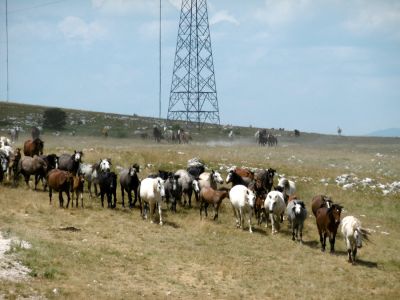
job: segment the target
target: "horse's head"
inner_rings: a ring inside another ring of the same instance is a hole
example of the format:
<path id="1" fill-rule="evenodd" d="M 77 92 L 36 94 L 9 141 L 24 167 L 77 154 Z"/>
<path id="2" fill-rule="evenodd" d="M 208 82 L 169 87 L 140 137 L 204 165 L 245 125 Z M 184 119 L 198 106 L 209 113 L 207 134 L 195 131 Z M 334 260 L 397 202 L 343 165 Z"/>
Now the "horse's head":
<path id="1" fill-rule="evenodd" d="M 256 198 L 254 192 L 248 189 L 247 188 L 246 195 L 247 201 L 250 207 L 254 207 L 255 199 Z"/>
<path id="2" fill-rule="evenodd" d="M 200 191 L 199 183 L 197 179 L 194 179 L 192 182 L 192 186 L 193 190 L 197 193 L 201 192 Z"/>
<path id="3" fill-rule="evenodd" d="M 217 183 L 222 184 L 224 183 L 224 181 L 220 173 L 216 171 L 212 170 L 212 174 L 211 174 L 213 181 Z"/>
<path id="4" fill-rule="evenodd" d="M 230 183 L 232 180 L 233 174 L 233 170 L 230 170 L 227 176 L 225 181 L 227 182 L 225 183 Z"/>
<path id="5" fill-rule="evenodd" d="M 159 177 L 157 179 L 157 187 L 156 187 L 158 192 L 159 192 L 161 197 L 165 197 L 165 191 L 164 184 L 164 180 Z"/>
<path id="6" fill-rule="evenodd" d="M 140 166 L 139 165 L 135 163 L 135 164 L 132 165 L 132 169 L 133 167 L 136 171 L 136 173 L 139 173 L 140 171 Z"/>
<path id="7" fill-rule="evenodd" d="M 100 170 L 103 172 L 109 172 L 111 169 L 111 159 L 102 159 L 99 164 L 100 166 Z"/>
<path id="8" fill-rule="evenodd" d="M 81 162 L 82 157 L 83 155 L 82 151 L 78 151 L 74 150 L 73 159 L 74 161 L 78 163 Z"/>
<path id="9" fill-rule="evenodd" d="M 305 209 L 305 206 L 303 201 L 298 201 L 294 200 L 294 202 L 293 211 L 295 215 L 300 215 L 303 209 Z"/>
<path id="10" fill-rule="evenodd" d="M 340 220 L 342 208 L 343 207 L 337 204 L 332 204 L 331 208 L 328 209 L 328 212 L 331 211 L 331 215 L 333 218 L 336 226 L 337 224 L 337 227 L 340 223 Z"/>
<path id="11" fill-rule="evenodd" d="M 354 240 L 355 238 L 357 248 L 361 248 L 362 246 L 362 238 L 363 236 L 361 228 L 356 228 L 354 232 Z"/>
<path id="12" fill-rule="evenodd" d="M 267 176 L 269 184 L 273 185 L 273 179 L 276 172 L 276 170 L 271 168 L 270 167 L 267 171 Z"/>

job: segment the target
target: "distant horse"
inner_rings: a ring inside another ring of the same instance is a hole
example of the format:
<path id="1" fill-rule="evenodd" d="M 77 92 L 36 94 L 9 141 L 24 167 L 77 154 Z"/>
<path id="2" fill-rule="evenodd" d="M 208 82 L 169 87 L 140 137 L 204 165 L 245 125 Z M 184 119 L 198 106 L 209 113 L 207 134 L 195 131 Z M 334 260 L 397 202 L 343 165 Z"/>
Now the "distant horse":
<path id="1" fill-rule="evenodd" d="M 38 138 L 37 138 L 33 140 L 29 140 L 25 141 L 24 146 L 24 155 L 33 157 L 35 155 L 41 155 L 43 154 L 44 142 Z"/>
<path id="2" fill-rule="evenodd" d="M 33 140 L 40 138 L 40 131 L 38 127 L 33 126 L 31 129 L 31 135 Z"/>
<path id="3" fill-rule="evenodd" d="M 336 236 L 338 227 L 340 223 L 340 219 L 342 208 L 343 207 L 337 204 L 333 204 L 330 208 L 324 207 L 318 208 L 316 215 L 316 221 L 321 243 L 321 251 L 325 251 L 326 245 L 326 238 L 329 237 L 330 247 L 330 252 L 334 254 L 335 248 L 334 250 L 335 240 Z"/>
<path id="4" fill-rule="evenodd" d="M 160 143 L 160 142 L 162 138 L 162 133 L 160 129 L 156 126 L 154 126 L 153 129 L 153 136 L 154 140 L 158 143 Z"/>
<path id="5" fill-rule="evenodd" d="M 223 199 L 229 197 L 229 189 L 225 188 L 221 188 L 218 190 L 214 190 L 213 188 L 209 187 L 204 187 L 200 192 L 199 198 L 200 202 L 200 218 L 202 218 L 202 211 L 204 206 L 205 216 L 207 217 L 207 209 L 210 204 L 213 205 L 214 209 L 214 220 L 218 219 L 218 211 Z"/>

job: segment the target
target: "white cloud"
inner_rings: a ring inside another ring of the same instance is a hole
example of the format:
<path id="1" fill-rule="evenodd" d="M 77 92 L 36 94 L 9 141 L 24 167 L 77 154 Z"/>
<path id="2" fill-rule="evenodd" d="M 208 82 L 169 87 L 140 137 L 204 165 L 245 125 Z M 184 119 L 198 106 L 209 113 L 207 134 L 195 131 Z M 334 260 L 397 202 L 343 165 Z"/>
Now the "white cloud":
<path id="1" fill-rule="evenodd" d="M 292 22 L 299 16 L 304 13 L 311 2 L 310 0 L 301 0 L 297 1 L 287 0 L 278 0 L 280 1 L 272 0 L 266 0 L 264 7 L 255 11 L 254 18 L 264 23 L 271 27 Z"/>
<path id="2" fill-rule="evenodd" d="M 210 25 L 213 25 L 222 22 L 226 22 L 231 23 L 235 25 L 239 25 L 240 24 L 238 20 L 232 15 L 228 12 L 224 10 L 216 12 L 211 18 L 210 21 Z"/>
<path id="3" fill-rule="evenodd" d="M 159 28 L 160 24 L 158 19 L 154 21 L 142 22 L 138 29 L 138 31 L 143 37 L 152 39 L 159 36 Z M 177 21 L 175 20 L 162 20 L 162 35 L 163 37 L 168 36 L 171 34 L 177 34 Z"/>
<path id="4" fill-rule="evenodd" d="M 170 4 L 176 8 L 176 9 L 180 10 L 181 8 L 182 0 L 168 0 Z"/>
<path id="5" fill-rule="evenodd" d="M 100 23 L 95 22 L 87 23 L 83 20 L 78 17 L 72 16 L 68 16 L 61 21 L 58 25 L 59 30 L 63 33 L 64 37 L 68 40 L 79 42 L 87 45 L 93 43 L 94 41 L 104 39 L 108 31 L 99 24 Z"/>
<path id="6" fill-rule="evenodd" d="M 344 22 L 344 27 L 356 34 L 367 34 L 371 33 L 384 32 L 397 38 L 400 38 L 399 30 L 400 26 L 400 3 L 379 1 L 380 2 L 362 1 L 357 8 L 355 14 L 350 16 L 349 20 Z"/>
<path id="7" fill-rule="evenodd" d="M 138 13 L 148 12 L 154 14 L 158 12 L 158 1 L 152 0 L 153 1 L 147 0 L 91 0 L 92 4 L 92 7 L 101 11 L 104 13 L 111 14 L 123 15 L 133 13 L 135 12 Z"/>

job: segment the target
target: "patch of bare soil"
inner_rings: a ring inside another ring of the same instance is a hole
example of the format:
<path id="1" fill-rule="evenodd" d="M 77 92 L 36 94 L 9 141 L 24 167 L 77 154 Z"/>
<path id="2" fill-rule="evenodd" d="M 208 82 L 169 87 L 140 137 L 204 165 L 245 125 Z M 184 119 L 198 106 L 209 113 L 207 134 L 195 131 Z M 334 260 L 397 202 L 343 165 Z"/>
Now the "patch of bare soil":
<path id="1" fill-rule="evenodd" d="M 0 280 L 14 281 L 14 282 L 26 280 L 28 277 L 28 275 L 31 270 L 25 266 L 18 262 L 14 254 L 10 251 L 12 247 L 13 243 L 17 243 L 20 247 L 24 247 L 29 248 L 30 244 L 24 241 L 18 241 L 11 239 L 4 238 L 2 233 L 0 231 Z"/>

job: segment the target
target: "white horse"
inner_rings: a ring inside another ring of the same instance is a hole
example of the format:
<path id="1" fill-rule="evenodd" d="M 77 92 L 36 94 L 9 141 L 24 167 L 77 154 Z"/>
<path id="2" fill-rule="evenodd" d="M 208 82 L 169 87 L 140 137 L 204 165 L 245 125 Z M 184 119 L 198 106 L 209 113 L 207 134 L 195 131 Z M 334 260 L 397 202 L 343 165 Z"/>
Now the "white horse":
<path id="1" fill-rule="evenodd" d="M 97 195 L 98 173 L 96 169 L 96 165 L 84 163 L 80 163 L 78 171 L 78 174 L 82 174 L 87 182 L 88 184 L 89 197 L 92 198 L 92 193 L 91 188 L 92 182 L 94 185 L 95 193 L 96 197 Z"/>
<path id="2" fill-rule="evenodd" d="M 289 197 L 289 196 L 294 195 L 296 192 L 296 186 L 295 182 L 292 181 L 287 179 L 284 177 L 283 177 L 279 179 L 278 184 L 277 186 L 279 191 L 283 193 L 285 202 L 286 204 Z"/>
<path id="3" fill-rule="evenodd" d="M 277 191 L 272 191 L 268 193 L 264 202 L 264 207 L 267 213 L 269 213 L 270 220 L 272 225 L 272 234 L 274 234 L 278 232 L 280 227 L 280 222 L 279 220 L 285 211 L 286 207 L 283 194 L 281 192 Z"/>
<path id="4" fill-rule="evenodd" d="M 236 226 L 243 229 L 244 214 L 247 210 L 248 216 L 249 232 L 252 233 L 251 218 L 255 201 L 255 196 L 253 192 L 244 185 L 236 185 L 230 190 L 229 195 L 229 199 L 230 199 L 236 220 Z"/>
<path id="5" fill-rule="evenodd" d="M 156 178 L 146 178 L 142 180 L 140 188 L 140 201 L 142 206 L 143 201 L 145 205 L 144 214 L 144 218 L 147 219 L 147 206 L 150 206 L 150 215 L 151 223 L 153 223 L 153 215 L 157 204 L 158 208 L 160 220 L 159 224 L 163 226 L 162 215 L 162 211 L 161 207 L 162 203 L 162 197 L 165 197 L 164 181 L 159 177 Z"/>
<path id="6" fill-rule="evenodd" d="M 212 172 L 204 172 L 199 175 L 199 185 L 201 190 L 204 187 L 210 187 L 214 189 L 215 191 L 217 188 L 217 183 L 222 184 L 224 183 L 224 181 L 220 173 L 216 171 L 212 170 Z"/>
<path id="7" fill-rule="evenodd" d="M 348 262 L 355 264 L 356 259 L 357 249 L 362 247 L 362 242 L 363 234 L 367 240 L 367 232 L 361 227 L 361 223 L 356 217 L 352 216 L 347 216 L 341 220 L 341 231 L 344 237 L 348 253 L 349 258 Z"/>

